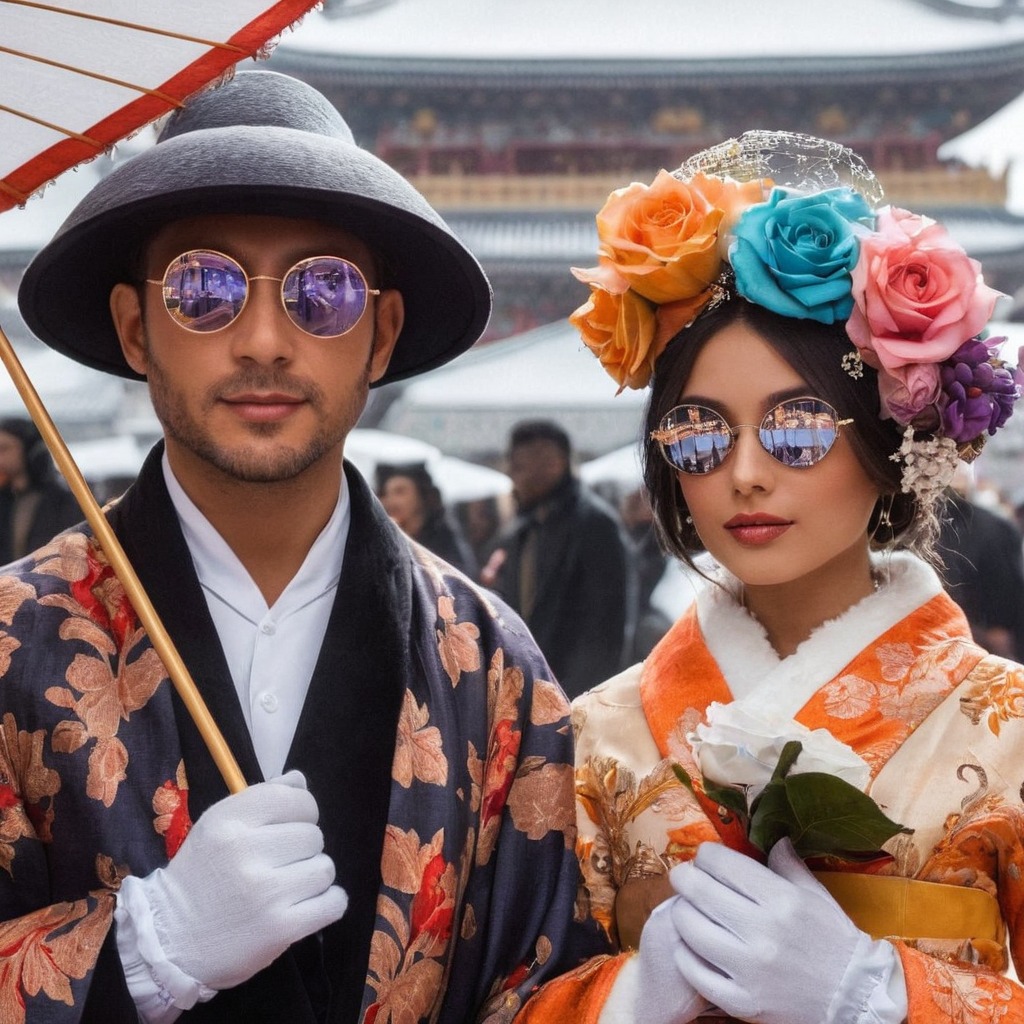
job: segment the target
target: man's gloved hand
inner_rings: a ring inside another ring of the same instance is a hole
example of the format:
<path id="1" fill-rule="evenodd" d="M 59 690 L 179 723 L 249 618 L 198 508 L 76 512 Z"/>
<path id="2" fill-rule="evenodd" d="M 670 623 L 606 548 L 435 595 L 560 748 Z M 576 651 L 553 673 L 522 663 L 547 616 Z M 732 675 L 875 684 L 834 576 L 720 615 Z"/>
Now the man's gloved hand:
<path id="1" fill-rule="evenodd" d="M 672 920 L 683 944 L 674 961 L 687 980 L 711 1002 L 733 1017 L 761 1024 L 841 1024 L 858 1020 L 872 993 L 885 976 L 877 961 L 891 961 L 869 936 L 857 928 L 796 854 L 788 839 L 773 846 L 767 867 L 718 843 L 703 843 L 693 861 L 672 869 L 672 883 L 681 897 L 671 908 Z M 871 956 L 872 969 L 861 968 Z"/>
<path id="2" fill-rule="evenodd" d="M 220 990 L 240 984 L 273 961 L 290 945 L 338 920 L 347 908 L 347 895 L 334 884 L 335 866 L 323 849 L 323 836 L 317 824 L 319 809 L 300 772 L 295 771 L 222 799 L 202 814 L 169 864 L 142 878 L 127 877 L 124 884 L 132 886 L 131 900 L 137 904 L 140 893 L 148 905 L 156 935 L 167 961 L 204 986 Z"/>
<path id="3" fill-rule="evenodd" d="M 635 1003 L 634 1019 L 649 1024 L 688 1024 L 709 1006 L 708 1001 L 701 996 L 680 972 L 674 959 L 683 945 L 672 919 L 672 906 L 680 897 L 673 897 L 657 906 L 642 929 L 638 958 L 638 988 Z"/>

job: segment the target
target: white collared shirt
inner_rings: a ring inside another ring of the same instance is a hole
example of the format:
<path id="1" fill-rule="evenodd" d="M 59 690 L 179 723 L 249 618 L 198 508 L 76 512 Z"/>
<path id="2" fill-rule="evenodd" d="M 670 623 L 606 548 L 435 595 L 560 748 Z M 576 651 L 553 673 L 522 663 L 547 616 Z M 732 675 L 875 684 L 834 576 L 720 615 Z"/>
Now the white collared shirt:
<path id="1" fill-rule="evenodd" d="M 335 510 L 310 549 L 302 565 L 272 607 L 268 607 L 261 592 L 234 552 L 181 488 L 171 470 L 165 452 L 162 465 L 165 479 L 233 680 L 264 778 L 281 775 L 311 680 L 337 590 L 351 517 L 348 490 L 343 481 Z"/>

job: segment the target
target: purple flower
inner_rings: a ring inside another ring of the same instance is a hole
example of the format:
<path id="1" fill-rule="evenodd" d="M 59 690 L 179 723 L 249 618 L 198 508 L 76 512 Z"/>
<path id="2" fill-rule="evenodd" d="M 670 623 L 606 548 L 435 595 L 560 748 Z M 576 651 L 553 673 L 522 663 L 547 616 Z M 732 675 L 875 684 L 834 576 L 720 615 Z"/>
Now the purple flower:
<path id="1" fill-rule="evenodd" d="M 951 356 L 940 364 L 941 393 L 937 402 L 942 418 L 943 434 L 959 444 L 972 441 L 984 433 L 993 434 L 1006 422 L 1013 410 L 1013 405 L 1020 394 L 1020 372 L 994 356 L 997 346 L 1006 339 L 995 338 L 984 341 L 975 338 L 966 342 Z"/>

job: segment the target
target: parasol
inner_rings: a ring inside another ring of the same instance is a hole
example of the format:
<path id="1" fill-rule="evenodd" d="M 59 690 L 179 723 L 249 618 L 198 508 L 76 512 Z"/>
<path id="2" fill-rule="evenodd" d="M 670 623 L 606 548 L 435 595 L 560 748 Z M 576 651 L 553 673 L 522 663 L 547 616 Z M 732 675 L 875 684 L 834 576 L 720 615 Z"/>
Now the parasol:
<path id="1" fill-rule="evenodd" d="M 313 0 L 232 0 L 220 3 L 198 0 L 140 4 L 137 0 L 66 0 L 62 3 L 0 0 L 0 212 L 25 203 L 32 195 L 65 170 L 109 150 L 113 144 L 180 105 L 188 96 L 231 72 L 242 59 L 267 55 L 272 39 L 318 4 Z M 0 358 L 127 594 L 232 793 L 245 788 L 244 777 L 127 558 L 5 334 L 0 329 Z"/>

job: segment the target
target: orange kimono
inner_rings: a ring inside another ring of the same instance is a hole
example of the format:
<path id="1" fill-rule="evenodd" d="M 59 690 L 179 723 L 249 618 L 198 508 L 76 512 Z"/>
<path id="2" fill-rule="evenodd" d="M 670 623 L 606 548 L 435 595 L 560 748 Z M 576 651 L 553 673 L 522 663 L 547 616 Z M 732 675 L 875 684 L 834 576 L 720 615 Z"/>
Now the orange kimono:
<path id="1" fill-rule="evenodd" d="M 682 787 L 671 769 L 675 762 L 696 779 L 700 773 L 686 738 L 713 702 L 772 707 L 812 729 L 825 728 L 861 756 L 872 769 L 867 792 L 890 818 L 914 830 L 885 844 L 892 857 L 870 871 L 981 890 L 996 926 L 986 931 L 956 905 L 934 935 L 875 934 L 893 941 L 906 979 L 909 1024 L 1024 1022 L 1024 988 L 1007 977 L 1007 946 L 1018 972 L 1024 964 L 1024 667 L 986 653 L 972 641 L 965 618 L 927 565 L 904 553 L 879 564 L 886 583 L 836 620 L 824 624 L 788 658 L 777 657 L 763 630 L 729 593 L 737 584 L 722 575 L 723 586 L 708 585 L 647 659 L 574 701 L 579 858 L 584 882 L 576 913 L 598 921 L 620 953 L 591 961 L 546 985 L 516 1020 L 523 1022 L 624 1022 L 632 1019 L 632 1003 L 614 995 L 649 911 L 672 892 L 666 876 L 672 866 L 693 857 L 700 842 L 716 840 L 757 855 L 728 811 Z M 847 863 L 843 871 L 867 870 Z"/>

